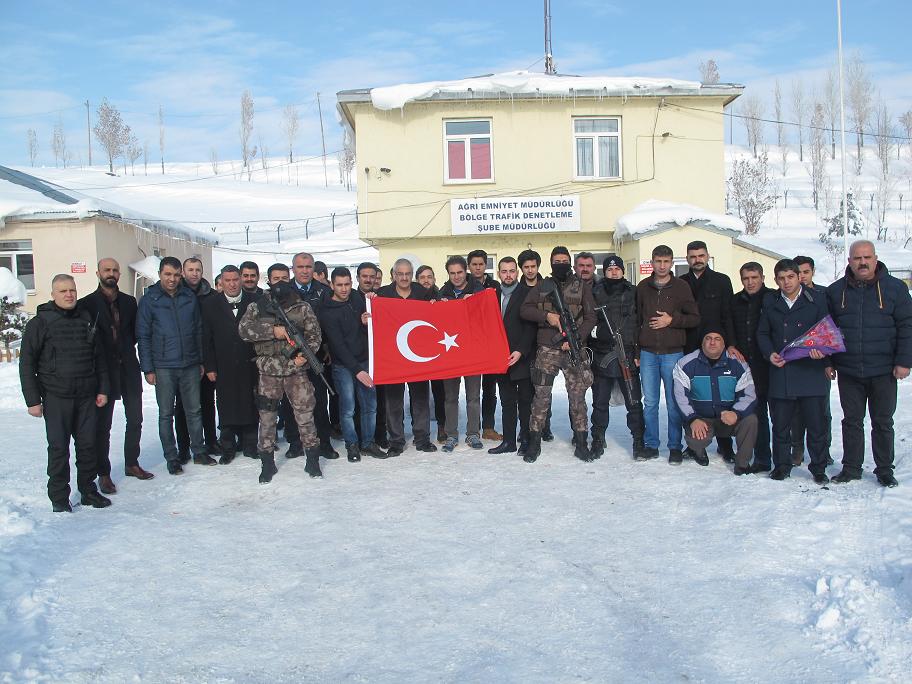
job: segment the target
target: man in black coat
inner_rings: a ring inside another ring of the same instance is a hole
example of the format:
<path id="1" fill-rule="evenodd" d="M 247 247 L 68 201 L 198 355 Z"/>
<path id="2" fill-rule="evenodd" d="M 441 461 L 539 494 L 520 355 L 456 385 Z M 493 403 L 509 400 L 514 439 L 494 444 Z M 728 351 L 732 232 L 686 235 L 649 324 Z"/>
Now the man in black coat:
<path id="1" fill-rule="evenodd" d="M 531 288 L 519 280 L 519 269 L 514 257 L 503 257 L 498 264 L 498 273 L 500 280 L 498 291 L 504 325 L 510 350 L 507 373 L 496 376 L 501 402 L 503 439 L 499 445 L 488 450 L 489 454 L 511 453 L 517 451 L 517 417 L 519 421 L 519 451 L 524 453 L 528 437 L 529 420 L 534 389 L 531 382 L 530 361 L 535 350 L 536 325 L 521 318 L 520 311 L 522 304 Z"/>
<path id="2" fill-rule="evenodd" d="M 107 404 L 97 409 L 95 450 L 98 461 L 99 487 L 104 494 L 116 494 L 116 487 L 111 479 L 110 438 L 115 401 L 122 398 L 126 422 L 123 447 L 125 475 L 142 480 L 152 479 L 154 475 L 139 466 L 140 444 L 143 417 L 142 410 L 142 376 L 136 352 L 135 330 L 137 303 L 135 298 L 119 290 L 118 285 L 121 274 L 119 263 L 114 258 L 103 258 L 98 262 L 96 274 L 100 285 L 95 291 L 79 300 L 78 305 L 87 311 L 96 325 L 96 332 L 102 344 L 107 363 L 110 386 Z"/>
<path id="3" fill-rule="evenodd" d="M 215 385 L 220 432 L 220 464 L 228 464 L 235 458 L 238 438 L 245 457 L 257 458 L 257 434 L 258 414 L 254 399 L 257 382 L 254 347 L 241 339 L 238 333 L 238 324 L 249 305 L 256 300 L 255 296 L 243 290 L 240 271 L 237 266 L 229 265 L 221 269 L 222 292 L 207 298 L 201 303 L 203 334 L 203 363 L 207 378 Z"/>
<path id="4" fill-rule="evenodd" d="M 256 262 L 247 260 L 241 263 L 239 267 L 240 271 L 243 291 L 253 296 L 254 301 L 264 294 L 264 290 L 259 286 L 260 276 L 259 266 Z"/>
<path id="5" fill-rule="evenodd" d="M 804 415 L 808 433 L 809 469 L 816 484 L 826 484 L 829 480 L 825 472 L 828 457 L 824 403 L 828 400 L 829 384 L 827 369 L 830 364 L 819 350 L 811 349 L 809 357 L 786 362 L 780 354 L 786 345 L 805 334 L 827 315 L 827 305 L 824 297 L 801 286 L 798 276 L 798 266 L 791 259 L 783 259 L 776 263 L 775 274 L 780 290 L 770 294 L 764 299 L 758 331 L 758 342 L 762 353 L 771 363 L 768 395 L 772 414 L 773 448 L 774 467 L 769 477 L 778 481 L 788 478 L 793 467 L 790 450 L 791 438 L 791 421 L 797 405 Z"/>
<path id="6" fill-rule="evenodd" d="M 96 487 L 97 463 L 94 448 L 97 409 L 107 404 L 110 389 L 107 365 L 102 344 L 96 332 L 94 321 L 87 312 L 78 306 L 76 284 L 71 275 L 59 274 L 52 280 L 52 300 L 38 307 L 36 315 L 27 324 L 23 334 L 19 369 L 22 391 L 30 416 L 44 417 L 48 444 L 48 494 L 54 512 L 71 512 L 70 489 L 69 448 L 71 437 L 75 443 L 77 482 L 82 504 L 98 508 L 109 506 L 111 501 L 99 493 Z"/>
<path id="7" fill-rule="evenodd" d="M 481 416 L 482 438 L 489 440 L 503 440 L 503 436 L 494 430 L 497 404 L 497 397 L 496 390 L 499 375 L 483 375 L 481 379 Z M 478 249 L 470 252 L 467 256 L 467 264 L 470 276 L 480 283 L 483 289 L 492 289 L 499 290 L 499 285 L 497 281 L 486 273 L 488 256 L 485 250 Z"/>
<path id="8" fill-rule="evenodd" d="M 747 262 L 740 268 L 740 278 L 744 288 L 733 296 L 731 304 L 731 320 L 735 332 L 734 343 L 728 347 L 729 355 L 734 357 L 736 351 L 748 365 L 752 375 L 757 399 L 755 406 L 755 414 L 758 420 L 757 437 L 754 448 L 751 470 L 754 473 L 771 471 L 771 453 L 768 392 L 770 363 L 761 351 L 757 337 L 760 315 L 765 297 L 775 291 L 765 286 L 763 268 L 758 262 Z"/>
<path id="9" fill-rule="evenodd" d="M 898 484 L 893 474 L 894 448 L 893 416 L 897 405 L 897 380 L 908 378 L 912 364 L 912 299 L 905 284 L 889 274 L 885 265 L 878 260 L 873 243 L 860 239 L 851 245 L 846 275 L 826 288 L 831 314 L 844 335 L 846 352 L 834 356 L 843 415 L 842 425 L 843 447 L 842 470 L 832 481 L 842 483 L 861 478 L 864 455 L 863 427 L 866 405 L 870 413 L 872 428 L 872 446 L 876 477 L 882 486 L 893 487 Z"/>
<path id="10" fill-rule="evenodd" d="M 353 283 L 351 297 L 359 298 L 362 302 L 366 302 L 366 296 L 371 293 L 375 293 L 374 283 L 379 270 L 376 265 L 370 262 L 363 262 L 357 267 L 356 274 L 357 284 Z M 374 441 L 381 449 L 388 448 L 386 421 L 386 411 L 385 390 L 383 386 L 375 386 L 374 391 L 376 399 L 376 422 L 374 432 Z M 360 419 L 359 408 L 356 404 L 354 421 L 356 430 L 360 430 Z"/>
<path id="11" fill-rule="evenodd" d="M 609 408 L 612 395 L 616 393 L 621 395 L 627 410 L 627 425 L 633 440 L 632 450 L 635 460 L 645 460 L 644 419 L 638 370 L 634 362 L 637 331 L 636 287 L 624 277 L 625 269 L 623 261 L 618 255 L 610 254 L 603 263 L 604 278 L 594 283 L 592 288 L 597 314 L 597 324 L 590 337 L 589 345 L 594 355 L 593 365 L 592 454 L 600 457 L 605 449 L 605 432 L 609 422 Z M 612 330 L 620 334 L 626 358 L 625 367 L 630 374 L 630 388 L 625 380 Z M 606 316 L 611 325 L 610 331 L 606 321 Z"/>

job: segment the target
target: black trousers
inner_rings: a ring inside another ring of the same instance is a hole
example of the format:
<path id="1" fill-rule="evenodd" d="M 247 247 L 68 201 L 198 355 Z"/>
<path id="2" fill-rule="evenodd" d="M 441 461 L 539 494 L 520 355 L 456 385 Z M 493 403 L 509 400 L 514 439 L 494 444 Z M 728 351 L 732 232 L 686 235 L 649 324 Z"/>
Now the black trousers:
<path id="1" fill-rule="evenodd" d="M 125 468 L 138 465 L 143 416 L 142 411 L 142 392 L 123 392 L 122 401 L 126 420 L 123 451 Z M 110 476 L 112 468 L 110 460 L 110 437 L 116 400 L 109 400 L 104 407 L 96 408 L 96 425 L 95 450 L 98 463 L 98 476 Z"/>
<path id="2" fill-rule="evenodd" d="M 232 454 L 236 452 L 239 440 L 241 449 L 247 456 L 256 456 L 257 452 L 257 439 L 258 423 L 246 425 L 221 425 L 220 443 L 223 453 Z"/>
<path id="3" fill-rule="evenodd" d="M 208 447 L 215 445 L 218 440 L 216 429 L 215 383 L 203 375 L 200 384 L 200 397 L 201 415 L 205 443 Z M 177 393 L 174 417 L 177 444 L 179 453 L 185 454 L 190 452 L 190 438 L 180 393 Z"/>
<path id="4" fill-rule="evenodd" d="M 770 404 L 772 419 L 772 446 L 773 464 L 777 467 L 792 467 L 791 450 L 791 423 L 796 410 L 799 406 L 805 419 L 807 434 L 808 453 L 810 458 L 809 471 L 814 475 L 824 473 L 829 455 L 826 439 L 825 405 L 828 400 L 827 395 L 784 399 L 770 398 Z"/>
<path id="5" fill-rule="evenodd" d="M 414 443 L 418 446 L 422 446 L 430 442 L 429 391 L 429 381 L 419 381 L 408 384 L 409 392 L 410 410 Z M 405 446 L 404 417 L 404 400 L 405 384 L 389 384 L 384 386 L 386 397 L 386 416 L 389 445 L 393 447 L 404 450 Z"/>
<path id="6" fill-rule="evenodd" d="M 438 431 L 442 429 L 445 425 L 446 418 L 445 409 L 445 387 L 443 379 L 430 381 L 434 404 L 434 419 L 438 426 Z"/>
<path id="7" fill-rule="evenodd" d="M 753 454 L 753 462 L 755 465 L 760 464 L 767 466 L 771 465 L 772 452 L 771 451 L 771 434 L 769 422 L 769 400 L 765 397 L 758 396 L 755 409 L 755 413 L 758 422 L 757 429 L 757 437 Z"/>
<path id="8" fill-rule="evenodd" d="M 328 409 L 328 392 L 325 384 L 318 374 L 308 368 L 307 375 L 313 386 L 315 399 L 315 405 L 313 413 L 315 428 L 321 444 L 331 444 L 331 428 Z M 298 426 L 295 421 L 293 409 L 285 396 L 280 407 L 280 412 L 283 418 L 286 441 L 291 445 L 301 445 L 301 441 Z M 324 376 L 329 379 L 324 368 Z"/>
<path id="9" fill-rule="evenodd" d="M 328 418 L 331 425 L 339 428 L 341 424 L 339 398 L 334 384 L 332 368 L 332 364 L 325 364 L 324 369 L 324 375 L 335 393 L 331 397 L 327 391 L 328 407 Z M 321 384 L 323 382 L 318 380 Z"/>
<path id="10" fill-rule="evenodd" d="M 69 447 L 71 438 L 75 444 L 75 462 L 77 470 L 77 489 L 82 494 L 97 492 L 95 480 L 98 475 L 96 454 L 94 450 L 97 414 L 94 395 L 85 397 L 69 398 L 47 395 L 42 404 L 48 445 L 47 488 L 48 496 L 52 503 L 61 504 L 69 501 L 70 485 Z"/>
<path id="11" fill-rule="evenodd" d="M 481 424 L 482 430 L 494 429 L 495 423 L 495 416 L 497 405 L 497 399 L 496 388 L 498 385 L 498 375 L 483 375 L 482 380 L 481 417 Z"/>
<path id="12" fill-rule="evenodd" d="M 534 389 L 530 378 L 525 378 L 518 380 L 512 380 L 507 374 L 496 376 L 498 389 L 500 396 L 503 441 L 515 445 L 517 441 L 517 418 L 519 422 L 519 441 L 527 441 Z"/>
<path id="13" fill-rule="evenodd" d="M 800 408 L 798 408 L 792 420 L 791 436 L 792 440 L 792 451 L 798 453 L 804 453 L 805 449 L 805 444 L 806 428 L 804 418 Z M 832 440 L 832 415 L 828 396 L 827 398 L 825 415 L 827 423 L 827 444 L 828 450 L 831 446 Z"/>
<path id="14" fill-rule="evenodd" d="M 876 474 L 892 474 L 894 467 L 894 438 L 893 417 L 897 404 L 897 380 L 892 374 L 866 378 L 857 378 L 839 372 L 838 381 L 842 411 L 843 467 L 849 474 L 860 476 L 864 459 L 864 421 L 866 409 L 870 416 L 872 448 Z"/>
<path id="15" fill-rule="evenodd" d="M 593 430 L 600 429 L 604 430 L 609 424 L 610 399 L 616 384 L 620 389 L 627 409 L 626 422 L 631 434 L 634 439 L 643 439 L 645 427 L 638 372 L 633 374 L 633 383 L 634 394 L 632 395 L 622 377 L 613 377 L 599 373 L 600 368 L 594 370 L 592 422 Z"/>

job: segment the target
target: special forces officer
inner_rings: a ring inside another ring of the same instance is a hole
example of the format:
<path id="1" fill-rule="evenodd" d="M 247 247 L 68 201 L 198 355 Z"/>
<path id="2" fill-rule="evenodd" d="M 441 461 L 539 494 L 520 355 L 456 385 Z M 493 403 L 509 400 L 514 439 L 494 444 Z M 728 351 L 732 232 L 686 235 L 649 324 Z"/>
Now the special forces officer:
<path id="1" fill-rule="evenodd" d="M 315 405 L 314 389 L 307 375 L 307 362 L 302 353 L 291 355 L 287 351 L 292 345 L 289 331 L 281 323 L 273 307 L 280 306 L 289 320 L 298 330 L 311 350 L 316 354 L 321 344 L 321 331 L 317 318 L 309 304 L 301 300 L 291 283 L 280 281 L 270 285 L 269 293 L 259 300 L 250 304 L 240 322 L 238 330 L 241 339 L 253 343 L 259 375 L 256 401 L 260 420 L 257 446 L 262 465 L 259 481 L 267 484 L 277 472 L 274 456 L 274 449 L 277 437 L 277 416 L 283 393 L 287 396 L 292 407 L 306 455 L 305 471 L 312 477 L 322 477 L 319 461 L 320 443 L 315 426 L 313 414 Z"/>

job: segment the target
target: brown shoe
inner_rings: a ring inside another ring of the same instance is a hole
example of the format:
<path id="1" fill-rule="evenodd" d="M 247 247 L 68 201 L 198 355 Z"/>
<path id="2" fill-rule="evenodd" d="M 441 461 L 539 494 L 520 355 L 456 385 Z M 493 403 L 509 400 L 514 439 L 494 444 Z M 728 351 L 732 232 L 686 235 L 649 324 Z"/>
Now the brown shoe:
<path id="1" fill-rule="evenodd" d="M 437 435 L 437 439 L 438 443 L 443 444 L 446 442 L 447 436 L 445 429 L 438 428 Z"/>
<path id="2" fill-rule="evenodd" d="M 134 477 L 141 480 L 146 480 L 154 478 L 154 474 L 145 470 L 139 465 L 125 467 L 125 475 L 129 477 Z"/>
<path id="3" fill-rule="evenodd" d="M 110 476 L 103 475 L 98 477 L 100 491 L 104 494 L 112 495 L 117 493 L 117 489 Z"/>
<path id="4" fill-rule="evenodd" d="M 486 440 L 499 441 L 503 441 L 503 435 L 496 432 L 493 428 L 489 428 L 484 430 L 482 434 L 482 438 Z"/>

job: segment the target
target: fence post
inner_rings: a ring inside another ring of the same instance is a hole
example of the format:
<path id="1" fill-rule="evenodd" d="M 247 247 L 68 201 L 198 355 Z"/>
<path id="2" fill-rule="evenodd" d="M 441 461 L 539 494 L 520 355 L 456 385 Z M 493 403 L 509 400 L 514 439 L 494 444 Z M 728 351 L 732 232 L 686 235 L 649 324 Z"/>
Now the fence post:
<path id="1" fill-rule="evenodd" d="M 331 230 L 334 234 L 335 220 L 335 213 L 333 212 L 331 216 L 331 220 L 332 222 L 331 226 Z"/>
<path id="2" fill-rule="evenodd" d="M 788 207 L 788 195 L 789 191 L 787 187 L 783 192 L 784 198 L 784 208 L 787 209 Z"/>
<path id="3" fill-rule="evenodd" d="M 246 244 L 249 245 L 250 244 L 249 239 L 249 235 L 250 227 L 248 224 L 246 227 L 245 225 L 246 240 Z"/>
<path id="4" fill-rule="evenodd" d="M 871 193 L 870 198 L 870 203 L 869 210 L 873 211 L 874 195 L 874 193 Z"/>
<path id="5" fill-rule="evenodd" d="M 902 193 L 899 193 L 899 210 L 902 211 L 902 207 L 903 195 Z"/>
<path id="6" fill-rule="evenodd" d="M 308 231 L 309 221 L 311 219 L 307 219 L 305 223 L 305 235 L 306 239 L 309 239 L 309 229 Z"/>
<path id="7" fill-rule="evenodd" d="M 277 242 L 281 244 L 281 223 L 279 223 L 276 228 L 277 232 Z"/>

